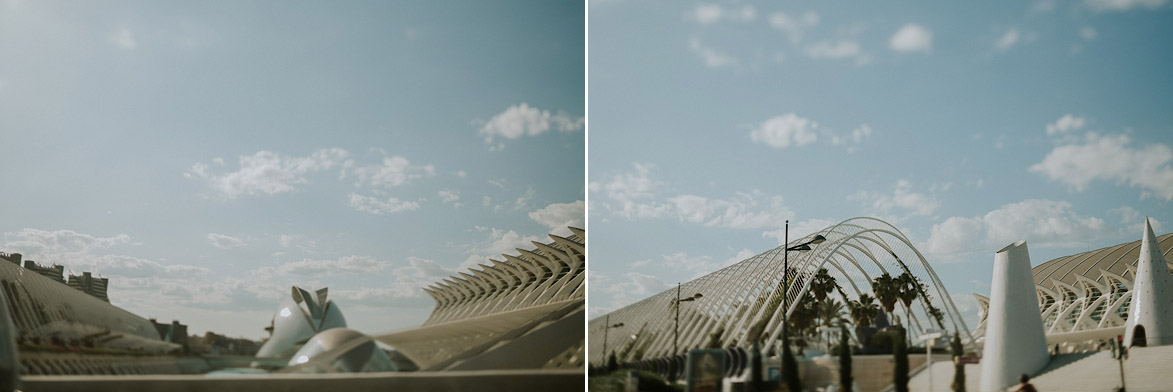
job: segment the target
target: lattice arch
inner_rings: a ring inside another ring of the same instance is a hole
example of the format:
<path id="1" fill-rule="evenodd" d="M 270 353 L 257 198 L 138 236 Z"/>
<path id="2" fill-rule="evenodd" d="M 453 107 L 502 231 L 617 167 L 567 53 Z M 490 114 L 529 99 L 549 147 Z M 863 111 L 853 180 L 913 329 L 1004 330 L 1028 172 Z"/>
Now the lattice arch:
<path id="1" fill-rule="evenodd" d="M 972 341 L 972 337 L 949 294 L 927 261 L 902 232 L 887 222 L 869 217 L 856 217 L 796 239 L 789 244 L 772 249 L 683 284 L 680 292 L 686 296 L 702 292 L 703 298 L 680 308 L 679 355 L 690 349 L 709 346 L 715 338 L 723 348 L 750 347 L 753 341 L 747 337 L 754 325 L 765 321 L 766 351 L 772 351 L 779 343 L 783 315 L 774 299 L 783 292 L 783 250 L 787 247 L 803 243 L 819 234 L 827 239 L 806 252 L 789 252 L 789 265 L 795 273 L 786 295 L 790 305 L 787 310 L 792 315 L 810 291 L 811 278 L 821 268 L 826 268 L 843 290 L 830 295 L 838 301 L 855 300 L 862 294 L 874 295 L 871 288 L 872 279 L 886 272 L 895 277 L 907 271 L 923 282 L 926 296 L 921 296 L 908 310 L 898 304 L 896 312 L 912 337 L 930 328 L 963 332 L 963 340 Z M 623 322 L 625 331 L 606 334 L 608 351 L 615 352 L 620 362 L 673 357 L 674 298 L 677 294 L 676 287 L 607 314 L 612 324 Z M 589 323 L 589 360 L 599 365 L 604 362 L 603 344 L 605 317 L 598 317 Z M 929 315 L 930 306 L 944 312 L 940 323 Z"/>

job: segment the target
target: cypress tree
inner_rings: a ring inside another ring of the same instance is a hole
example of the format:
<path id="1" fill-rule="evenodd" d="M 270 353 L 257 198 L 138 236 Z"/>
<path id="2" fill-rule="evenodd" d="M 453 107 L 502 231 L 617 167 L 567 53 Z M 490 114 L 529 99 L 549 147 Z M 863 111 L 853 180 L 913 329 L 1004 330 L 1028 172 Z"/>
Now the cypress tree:
<path id="1" fill-rule="evenodd" d="M 846 329 L 846 324 L 841 327 L 839 357 L 840 370 L 839 368 L 839 377 L 840 391 L 847 392 L 852 392 L 853 377 L 852 376 L 852 351 L 849 340 L 849 336 Z"/>
<path id="2" fill-rule="evenodd" d="M 956 392 L 965 392 L 965 370 L 964 365 L 960 361 L 960 357 L 964 355 L 963 348 L 959 335 L 956 330 L 954 336 L 951 342 L 952 355 L 955 363 L 955 372 L 952 385 L 952 390 Z"/>
<path id="3" fill-rule="evenodd" d="M 909 371 L 908 352 L 905 340 L 905 331 L 901 326 L 897 326 L 892 329 L 895 332 L 893 338 L 893 353 L 894 359 L 893 382 L 895 392 L 908 392 L 908 375 Z"/>
<path id="4" fill-rule="evenodd" d="M 790 347 L 788 337 L 784 332 L 783 340 L 782 372 L 789 391 L 800 392 L 802 388 L 798 373 L 798 366 Z"/>

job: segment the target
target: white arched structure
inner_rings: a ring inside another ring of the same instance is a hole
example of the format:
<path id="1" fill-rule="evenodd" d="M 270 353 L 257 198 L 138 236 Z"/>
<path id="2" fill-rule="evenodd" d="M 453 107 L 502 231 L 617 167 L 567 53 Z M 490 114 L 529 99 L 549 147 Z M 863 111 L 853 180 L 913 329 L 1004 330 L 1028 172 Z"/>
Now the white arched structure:
<path id="1" fill-rule="evenodd" d="M 274 315 L 272 335 L 258 351 L 255 357 L 262 358 L 288 358 L 302 344 L 319 332 L 338 327 L 346 327 L 346 321 L 337 305 L 331 300 L 327 298 L 328 288 L 322 288 L 313 293 L 296 286 L 292 286 L 290 295 L 280 305 Z"/>
<path id="2" fill-rule="evenodd" d="M 702 298 L 680 308 L 679 352 L 673 353 L 674 310 L 671 306 L 678 292 L 675 287 L 608 314 L 611 324 L 624 322 L 623 330 L 604 333 L 605 316 L 589 321 L 589 360 L 596 365 L 605 361 L 603 338 L 606 334 L 608 351 L 616 353 L 619 361 L 635 361 L 679 355 L 690 349 L 708 346 L 711 339 L 718 336 L 721 347 L 748 347 L 753 343 L 747 337 L 754 325 L 765 322 L 764 335 L 771 344 L 777 343 L 781 332 L 783 312 L 773 306 L 783 293 L 783 249 L 806 242 L 816 235 L 823 235 L 827 240 L 806 252 L 789 252 L 789 265 L 796 275 L 785 294 L 789 300 L 791 315 L 807 297 L 812 276 L 821 268 L 826 268 L 842 289 L 842 294 L 832 293 L 832 297 L 842 302 L 856 299 L 862 294 L 874 295 L 871 288 L 872 279 L 886 273 L 896 276 L 908 271 L 924 284 L 924 294 L 908 310 L 898 304 L 896 312 L 913 337 L 929 329 L 959 330 L 966 341 L 972 341 L 967 327 L 945 288 L 927 261 L 900 230 L 881 220 L 864 216 L 847 220 L 683 284 L 681 291 L 684 295 L 703 294 Z M 939 321 L 928 314 L 931 307 L 944 313 Z"/>
<path id="3" fill-rule="evenodd" d="M 1060 344 L 1065 352 L 1083 348 L 1095 349 L 1102 340 L 1125 334 L 1125 326 L 1131 310 L 1143 240 L 1135 241 L 1053 259 L 1031 268 L 1037 302 L 1048 344 Z M 1150 238 L 1150 260 L 1164 261 L 1168 270 L 1170 252 L 1173 253 L 1173 233 Z M 989 309 L 989 298 L 975 293 L 981 316 L 974 332 L 980 344 L 984 339 Z"/>

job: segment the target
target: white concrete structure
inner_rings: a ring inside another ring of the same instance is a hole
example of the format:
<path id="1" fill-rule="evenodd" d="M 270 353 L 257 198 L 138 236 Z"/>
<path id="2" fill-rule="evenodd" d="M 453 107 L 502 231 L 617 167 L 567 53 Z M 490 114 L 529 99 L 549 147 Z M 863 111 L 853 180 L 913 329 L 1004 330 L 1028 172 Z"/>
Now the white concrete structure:
<path id="1" fill-rule="evenodd" d="M 1132 292 L 1132 305 L 1125 328 L 1125 344 L 1131 346 L 1152 346 L 1173 344 L 1173 279 L 1147 217 L 1144 230 L 1137 266 L 1135 286 Z"/>
<path id="2" fill-rule="evenodd" d="M 1034 283 L 1032 279 L 1028 248 L 1025 241 L 1018 241 L 995 253 L 985 343 L 982 357 L 981 390 L 985 392 L 1001 391 L 1005 388 L 1014 384 L 1021 374 L 1034 374 L 1045 366 L 1049 359 L 1041 318 L 1034 297 Z"/>
<path id="3" fill-rule="evenodd" d="M 398 370 L 391 362 L 387 354 L 379 348 L 371 337 L 356 331 L 345 328 L 333 328 L 318 333 L 303 345 L 290 359 L 288 365 L 292 367 L 302 365 L 297 368 L 290 368 L 295 372 L 323 373 L 346 372 L 350 373 L 363 372 L 382 372 Z"/>
<path id="4" fill-rule="evenodd" d="M 299 287 L 293 286 L 291 290 L 291 295 L 283 301 L 274 315 L 272 335 L 258 351 L 255 357 L 262 358 L 289 358 L 298 346 L 304 343 L 320 331 L 340 327 L 346 327 L 346 321 L 338 307 L 327 298 L 328 288 L 322 288 L 312 294 L 308 291 Z"/>
<path id="5" fill-rule="evenodd" d="M 1129 242 L 1081 253 L 1061 257 L 1039 264 L 1032 269 L 1038 305 L 1049 345 L 1059 344 L 1061 352 L 1076 352 L 1088 349 L 1096 350 L 1103 340 L 1126 334 L 1124 326 L 1129 317 L 1138 269 L 1137 262 L 1141 254 L 1142 240 Z M 1173 234 L 1164 234 L 1150 240 L 1149 253 L 1163 248 L 1162 257 L 1150 256 L 1151 260 L 1163 259 L 1168 266 L 1173 250 Z M 979 324 L 974 333 L 981 343 L 987 321 L 989 299 L 983 295 L 975 294 L 981 311 Z"/>
<path id="6" fill-rule="evenodd" d="M 609 313 L 610 323 L 625 323 L 624 327 L 605 333 L 606 315 L 599 315 L 588 324 L 588 333 L 596 335 L 589 340 L 589 361 L 600 366 L 612 352 L 620 362 L 659 370 L 666 361 L 678 360 L 689 349 L 713 346 L 730 350 L 735 357 L 751 349 L 754 341 L 763 342 L 763 350 L 778 351 L 783 320 L 782 303 L 789 303 L 788 314 L 793 315 L 803 301 L 811 301 L 810 287 L 817 272 L 824 267 L 842 289 L 828 295 L 843 304 L 864 294 L 874 296 L 871 284 L 874 278 L 887 273 L 895 277 L 907 272 L 923 283 L 923 293 L 907 308 L 900 304 L 895 310 L 912 337 L 930 330 L 960 331 L 965 341 L 970 341 L 968 329 L 944 286 L 924 257 L 898 229 L 884 221 L 866 216 L 846 220 L 683 284 L 680 292 L 689 296 L 699 292 L 704 296 L 679 308 L 679 352 L 673 352 L 676 332 L 673 302 L 678 296 L 675 287 Z M 788 258 L 792 283 L 784 285 L 784 249 L 808 242 L 817 235 L 823 236 L 825 241 L 804 252 L 790 251 Z M 602 352 L 604 335 L 607 339 L 608 354 Z"/>
<path id="7" fill-rule="evenodd" d="M 570 227 L 571 235 L 567 237 L 550 234 L 551 243 L 532 242 L 534 249 L 516 249 L 517 255 L 502 254 L 503 261 L 490 259 L 485 263 L 422 289 L 437 302 L 433 312 L 421 327 L 375 336 L 376 340 L 392 347 L 415 363 L 422 371 L 445 370 L 527 369 L 582 368 L 585 337 L 582 328 L 585 317 L 586 235 L 582 229 Z"/>

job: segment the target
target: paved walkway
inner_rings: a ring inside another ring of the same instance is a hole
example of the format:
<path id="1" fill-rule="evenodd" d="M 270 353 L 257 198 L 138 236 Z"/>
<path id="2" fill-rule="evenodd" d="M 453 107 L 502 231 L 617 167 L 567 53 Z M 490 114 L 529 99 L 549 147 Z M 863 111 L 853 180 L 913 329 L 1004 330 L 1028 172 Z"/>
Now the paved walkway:
<path id="1" fill-rule="evenodd" d="M 1113 391 L 1120 386 L 1120 371 L 1118 361 L 1112 358 L 1110 350 L 1101 352 L 1066 354 L 1055 356 L 1044 369 L 1032 378 L 1032 383 L 1040 392 L 1055 391 Z M 1125 377 L 1128 392 L 1147 391 L 1173 391 L 1173 346 L 1161 346 L 1159 347 L 1137 348 L 1130 351 L 1129 359 L 1124 362 Z M 953 376 L 953 364 L 949 362 L 934 362 L 932 369 L 934 381 L 933 391 L 950 391 L 949 387 Z M 981 364 L 966 365 L 966 387 L 968 391 L 980 391 Z M 928 372 L 919 372 L 910 381 L 910 391 L 924 392 L 928 390 Z"/>

